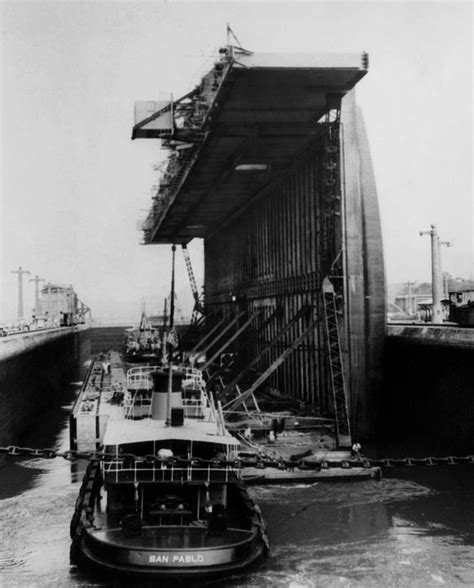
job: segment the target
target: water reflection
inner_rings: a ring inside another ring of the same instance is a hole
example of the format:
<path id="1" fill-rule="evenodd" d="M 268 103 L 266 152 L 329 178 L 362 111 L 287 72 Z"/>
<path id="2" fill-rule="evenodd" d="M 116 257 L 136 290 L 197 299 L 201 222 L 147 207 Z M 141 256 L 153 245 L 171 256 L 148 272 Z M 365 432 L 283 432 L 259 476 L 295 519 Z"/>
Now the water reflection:
<path id="1" fill-rule="evenodd" d="M 348 483 L 256 487 L 251 490 L 267 521 L 273 556 L 251 572 L 216 585 L 263 587 L 357 586 L 428 586 L 465 584 L 474 586 L 474 466 L 443 467 L 390 471 L 383 480 Z M 62 459 L 23 460 L 19 463 L 15 462 L 0 471 L 0 584 L 6 586 L 109 586 L 111 580 L 69 565 L 69 525 L 85 464 L 68 462 Z M 70 403 L 45 418 L 27 443 L 36 446 L 52 446 L 61 451 L 68 449 L 68 415 Z"/>

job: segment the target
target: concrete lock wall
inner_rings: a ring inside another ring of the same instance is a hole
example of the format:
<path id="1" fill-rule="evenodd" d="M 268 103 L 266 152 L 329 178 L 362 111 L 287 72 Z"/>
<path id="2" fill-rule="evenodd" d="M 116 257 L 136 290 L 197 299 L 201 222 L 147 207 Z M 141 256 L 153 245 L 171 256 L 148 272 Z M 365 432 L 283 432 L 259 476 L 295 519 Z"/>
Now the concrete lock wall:
<path id="1" fill-rule="evenodd" d="M 385 381 L 380 403 L 379 438 L 399 441 L 424 438 L 434 442 L 434 450 L 441 452 L 451 451 L 457 453 L 471 453 L 474 449 L 474 395 L 472 391 L 472 368 L 474 357 L 474 347 L 473 338 L 469 332 L 464 335 L 464 344 L 459 345 L 461 336 L 456 333 L 449 339 L 450 328 L 438 328 L 424 338 L 415 329 L 407 336 L 389 336 L 386 341 L 385 356 Z M 436 331 L 440 332 L 441 337 L 436 337 Z"/>
<path id="2" fill-rule="evenodd" d="M 81 378 L 80 368 L 90 355 L 90 342 L 87 329 L 79 327 L 67 327 L 46 331 L 40 331 L 7 337 L 0 340 L 0 404 L 2 408 L 0 412 L 0 445 L 17 444 L 33 422 L 40 418 L 43 411 L 60 403 L 69 382 Z"/>

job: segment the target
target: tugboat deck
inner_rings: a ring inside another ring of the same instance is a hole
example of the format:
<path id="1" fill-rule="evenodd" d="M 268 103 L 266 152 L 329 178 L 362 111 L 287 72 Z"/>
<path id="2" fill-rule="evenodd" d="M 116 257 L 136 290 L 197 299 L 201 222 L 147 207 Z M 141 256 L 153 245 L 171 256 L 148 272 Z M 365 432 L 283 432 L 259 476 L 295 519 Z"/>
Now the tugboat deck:
<path id="1" fill-rule="evenodd" d="M 215 424 L 211 422 L 199 421 L 192 419 L 185 419 L 183 426 L 175 429 L 169 427 L 163 422 L 150 419 L 138 420 L 114 420 L 111 418 L 108 424 L 104 442 L 105 446 L 124 444 L 130 441 L 136 442 L 157 441 L 164 440 L 175 437 L 184 440 L 224 444 L 227 445 L 238 445 L 238 441 L 233 437 L 229 435 L 217 435 Z"/>
<path id="2" fill-rule="evenodd" d="M 298 420 L 300 426 L 293 429 L 285 430 L 271 443 L 264 438 L 249 442 L 246 449 L 244 438 L 239 438 L 243 445 L 243 450 L 265 458 L 269 457 L 275 461 L 275 467 L 258 468 L 250 466 L 241 468 L 243 479 L 248 484 L 293 483 L 340 480 L 355 481 L 367 479 L 378 479 L 381 474 L 380 468 L 372 467 L 343 467 L 344 462 L 350 461 L 350 451 L 336 451 L 335 438 L 324 424 L 319 427 L 308 420 L 307 426 L 302 426 L 307 421 L 298 417 L 286 418 L 291 427 L 293 421 Z M 104 373 L 100 381 L 100 386 L 96 384 L 91 396 L 92 371 L 84 385 L 73 410 L 77 423 L 77 449 L 82 450 L 94 450 L 103 444 L 114 445 L 119 439 L 122 443 L 129 430 L 135 440 L 139 437 L 144 441 L 159 436 L 158 428 L 163 427 L 163 435 L 169 436 L 169 428 L 158 422 L 147 419 L 135 420 L 128 420 L 124 429 L 124 408 L 122 403 L 116 403 L 115 395 L 126 390 L 126 379 L 123 362 L 118 352 L 112 351 L 108 354 L 107 361 L 110 365 L 110 373 Z M 197 440 L 197 433 L 200 440 L 226 445 L 232 443 L 238 444 L 237 439 L 230 435 L 220 436 L 204 422 L 191 418 L 192 430 L 187 431 L 186 426 L 180 428 L 179 435 L 181 439 L 189 437 Z M 299 456 L 298 462 L 308 465 L 307 469 L 297 467 L 297 461 L 292 469 L 281 469 L 276 465 L 279 460 L 289 461 L 294 455 Z M 317 463 L 331 461 L 331 467 L 318 469 Z M 84 404 L 90 406 L 90 398 L 95 396 L 92 410 L 83 411 Z M 335 467 L 334 462 L 341 462 L 341 467 Z M 103 438 L 107 428 L 107 439 Z"/>

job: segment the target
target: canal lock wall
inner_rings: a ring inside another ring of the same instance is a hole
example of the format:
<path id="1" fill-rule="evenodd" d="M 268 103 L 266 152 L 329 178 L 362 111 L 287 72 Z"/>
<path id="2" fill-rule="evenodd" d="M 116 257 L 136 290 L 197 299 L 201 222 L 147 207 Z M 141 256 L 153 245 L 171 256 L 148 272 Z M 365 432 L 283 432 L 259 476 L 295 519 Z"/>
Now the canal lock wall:
<path id="1" fill-rule="evenodd" d="M 449 452 L 460 454 L 474 454 L 474 386 L 473 382 L 474 350 L 474 330 L 441 328 L 391 327 L 385 343 L 384 366 L 384 382 L 379 411 L 377 439 L 403 441 L 430 440 L 432 448 L 438 448 L 439 455 Z"/>
<path id="2" fill-rule="evenodd" d="M 42 331 L 28 332 L 10 336 L 0 339 L 0 446 L 20 444 L 32 425 L 39 420 L 47 409 L 72 399 L 65 396 L 73 394 L 69 385 L 73 381 L 82 379 L 85 372 L 84 364 L 91 354 L 90 332 L 87 327 L 77 326 Z"/>

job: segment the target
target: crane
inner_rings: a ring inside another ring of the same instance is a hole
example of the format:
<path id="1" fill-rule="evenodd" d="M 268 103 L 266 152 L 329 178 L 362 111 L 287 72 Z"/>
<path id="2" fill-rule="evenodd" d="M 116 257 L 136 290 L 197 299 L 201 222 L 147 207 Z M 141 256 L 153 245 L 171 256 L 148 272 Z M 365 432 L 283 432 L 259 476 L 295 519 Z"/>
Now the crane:
<path id="1" fill-rule="evenodd" d="M 195 324 L 197 322 L 199 315 L 204 314 L 204 309 L 203 302 L 199 294 L 188 250 L 187 251 L 187 246 L 184 242 L 182 245 L 182 249 L 187 271 L 189 279 L 194 300 L 194 306 L 192 315 L 191 324 Z"/>

